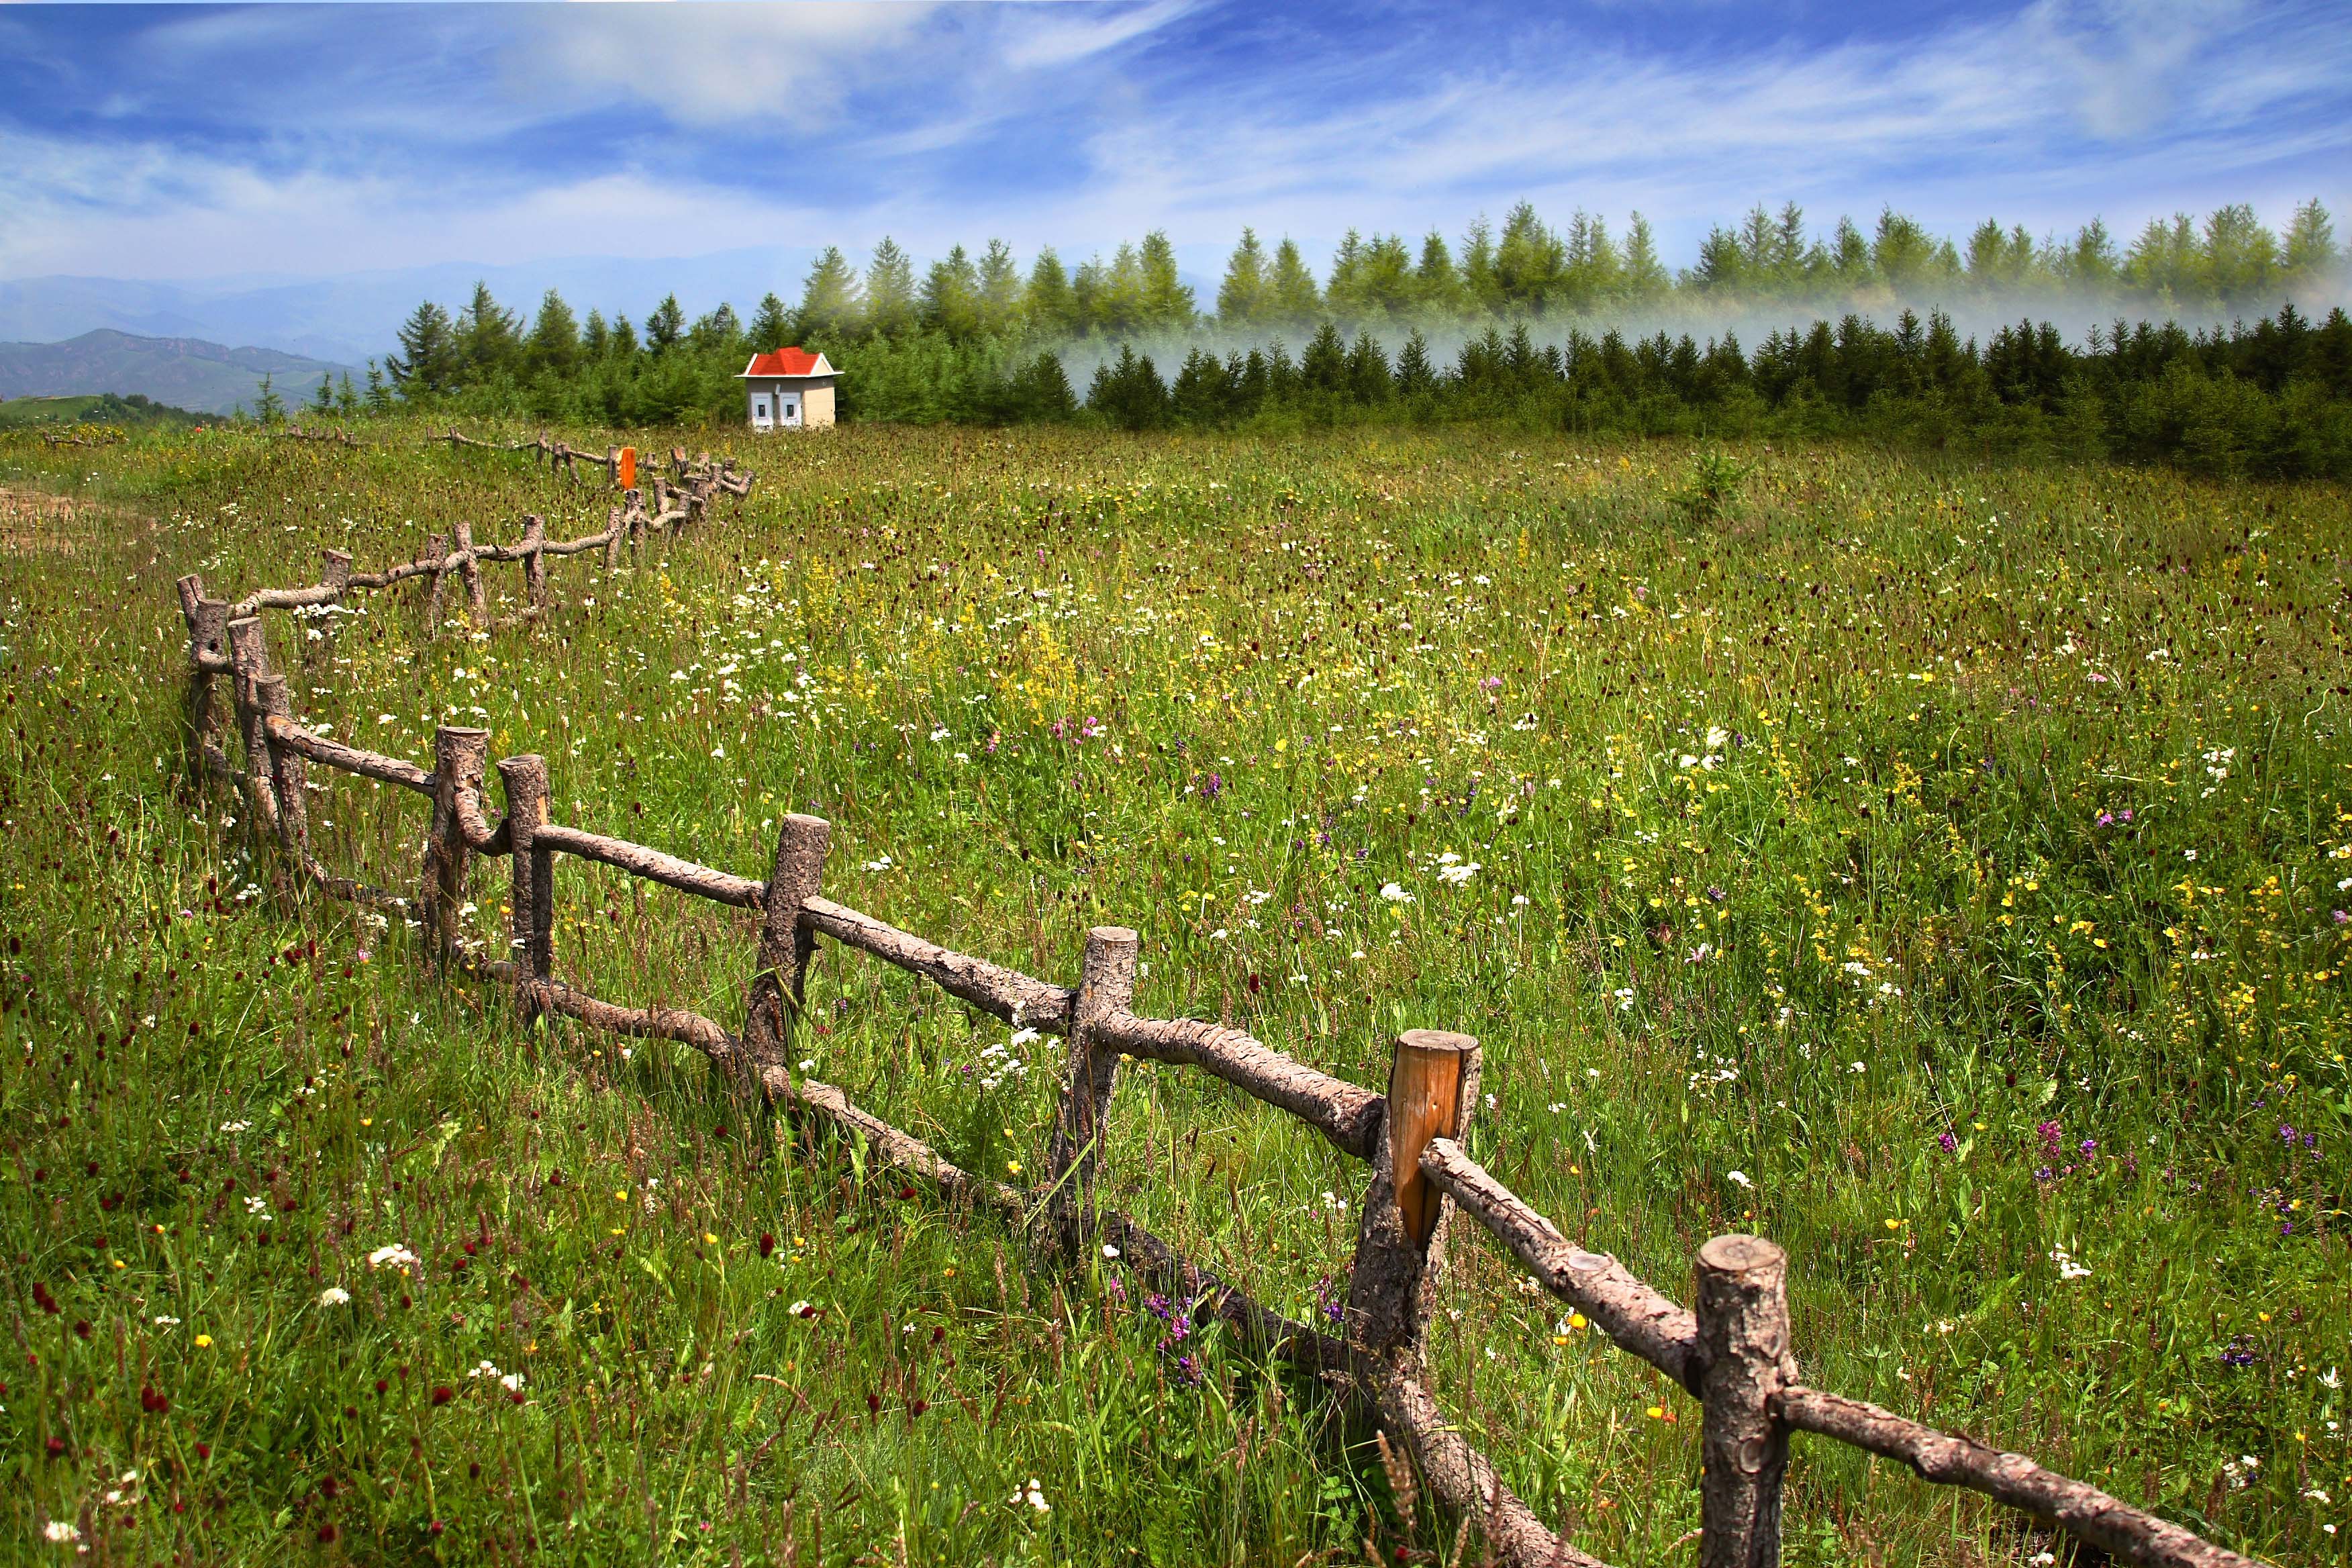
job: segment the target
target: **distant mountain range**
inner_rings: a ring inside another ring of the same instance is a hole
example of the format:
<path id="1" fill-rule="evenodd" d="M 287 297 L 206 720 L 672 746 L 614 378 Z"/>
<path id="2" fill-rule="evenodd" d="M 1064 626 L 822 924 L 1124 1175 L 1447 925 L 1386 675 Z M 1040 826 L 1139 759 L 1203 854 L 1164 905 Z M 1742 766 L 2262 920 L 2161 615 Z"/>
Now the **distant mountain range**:
<path id="1" fill-rule="evenodd" d="M 265 374 L 289 405 L 298 405 L 314 393 L 322 376 L 361 375 L 349 365 L 264 348 L 233 348 L 195 338 L 140 336 L 114 330 L 97 330 L 60 342 L 0 342 L 0 398 L 45 397 L 110 393 L 125 396 L 138 393 L 160 403 L 203 413 L 228 414 L 241 405 L 250 412 Z"/>
<path id="2" fill-rule="evenodd" d="M 396 351 L 396 330 L 419 301 L 430 298 L 454 311 L 467 301 L 477 280 L 486 281 L 502 304 L 529 319 L 547 288 L 558 288 L 582 318 L 591 308 L 640 321 L 673 290 L 690 318 L 727 301 L 747 321 L 766 291 L 796 300 L 814 251 L 805 246 L 733 250 L 698 257 L 576 257 L 496 266 L 457 262 L 310 278 L 258 275 L 184 282 L 62 276 L 0 280 L 0 339 L 47 343 L 103 328 L 149 337 L 197 338 L 215 342 L 261 343 L 322 361 L 355 364 Z"/>

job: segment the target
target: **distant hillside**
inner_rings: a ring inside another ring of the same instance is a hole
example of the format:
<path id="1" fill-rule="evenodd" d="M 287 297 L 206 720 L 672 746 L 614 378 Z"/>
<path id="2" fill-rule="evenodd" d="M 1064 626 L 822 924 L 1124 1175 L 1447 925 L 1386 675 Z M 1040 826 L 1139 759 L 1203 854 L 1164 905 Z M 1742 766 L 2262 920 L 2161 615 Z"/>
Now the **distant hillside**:
<path id="1" fill-rule="evenodd" d="M 154 402 L 140 395 L 97 394 L 61 397 L 17 397 L 0 401 L 0 430 L 29 428 L 34 426 L 86 424 L 131 427 L 153 425 L 186 426 L 203 422 L 206 416 Z"/>
<path id="2" fill-rule="evenodd" d="M 250 410 L 265 374 L 289 405 L 300 403 L 315 391 L 321 376 L 361 375 L 350 366 L 262 348 L 231 348 L 197 339 L 143 337 L 103 328 L 58 343 L 0 342 L 0 398 L 70 396 L 93 394 L 142 395 L 160 404 L 211 414 L 226 414 L 242 405 Z"/>

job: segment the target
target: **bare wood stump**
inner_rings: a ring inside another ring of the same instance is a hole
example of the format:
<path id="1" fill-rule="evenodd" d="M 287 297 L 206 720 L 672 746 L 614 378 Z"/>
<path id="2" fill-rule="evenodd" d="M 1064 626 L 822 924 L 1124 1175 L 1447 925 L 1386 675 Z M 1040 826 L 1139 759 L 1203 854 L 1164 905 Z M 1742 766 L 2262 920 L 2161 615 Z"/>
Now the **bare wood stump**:
<path id="1" fill-rule="evenodd" d="M 750 1070 L 756 1077 L 767 1068 L 786 1067 L 792 1033 L 803 1008 L 806 965 L 814 950 L 814 933 L 801 923 L 802 908 L 820 889 L 832 827 L 824 818 L 788 812 L 778 825 L 777 850 L 763 896 L 761 928 L 755 971 L 748 987 L 743 1040 Z"/>
<path id="2" fill-rule="evenodd" d="M 1131 1006 L 1139 943 L 1137 933 L 1124 927 L 1097 927 L 1086 939 L 1079 986 L 1073 1005 L 1068 1036 L 1067 1075 L 1050 1145 L 1048 1173 L 1050 1221 L 1061 1242 L 1074 1251 L 1097 1232 L 1099 1223 L 1094 1191 L 1105 1124 L 1119 1061 L 1118 1049 L 1098 1040 L 1102 1021 Z"/>
<path id="3" fill-rule="evenodd" d="M 339 594 L 349 585 L 352 574 L 353 558 L 350 552 L 340 549 L 330 548 L 322 551 L 322 568 L 321 585 L 334 590 Z"/>
<path id="4" fill-rule="evenodd" d="M 1786 1293 L 1787 1256 L 1780 1247 L 1756 1237 L 1734 1234 L 1713 1237 L 1699 1249 L 1696 1264 L 1696 1315 L 1700 1347 L 1703 1454 L 1701 1568 L 1775 1568 L 1780 1560 L 1782 1484 L 1788 1458 L 1788 1426 L 1774 1415 L 1771 1401 L 1794 1376 Z"/>
<path id="5" fill-rule="evenodd" d="M 1351 1342 L 1402 1370 L 1418 1370 L 1435 1286 L 1444 1266 L 1444 1218 L 1453 1204 L 1421 1171 L 1421 1153 L 1433 1137 L 1461 1138 L 1476 1103 L 1480 1058 L 1476 1041 L 1466 1035 L 1412 1029 L 1397 1039 L 1384 1116 L 1385 1132 L 1373 1148 L 1373 1174 L 1364 1200 L 1346 1315 Z"/>
<path id="6" fill-rule="evenodd" d="M 457 962 L 460 953 L 458 913 L 464 903 L 465 881 L 471 851 L 459 805 L 462 793 L 479 786 L 488 743 L 487 730 L 445 726 L 436 729 L 432 821 L 423 860 L 419 906 L 430 962 L 445 967 Z"/>

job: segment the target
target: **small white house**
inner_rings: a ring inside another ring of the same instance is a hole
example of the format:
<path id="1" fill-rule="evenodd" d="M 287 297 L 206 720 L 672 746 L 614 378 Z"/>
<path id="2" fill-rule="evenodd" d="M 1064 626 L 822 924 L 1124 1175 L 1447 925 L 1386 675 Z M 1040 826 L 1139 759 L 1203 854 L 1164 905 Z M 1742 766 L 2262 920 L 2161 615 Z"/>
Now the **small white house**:
<path id="1" fill-rule="evenodd" d="M 795 346 L 754 355 L 738 379 L 746 380 L 750 425 L 755 432 L 832 426 L 835 421 L 835 386 L 839 374 L 821 353 L 813 353 Z"/>

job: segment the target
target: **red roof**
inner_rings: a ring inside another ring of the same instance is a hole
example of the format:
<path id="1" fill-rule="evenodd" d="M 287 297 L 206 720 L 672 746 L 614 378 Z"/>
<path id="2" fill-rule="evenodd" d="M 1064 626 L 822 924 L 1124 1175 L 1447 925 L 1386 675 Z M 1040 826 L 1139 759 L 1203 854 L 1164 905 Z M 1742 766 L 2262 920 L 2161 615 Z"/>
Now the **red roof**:
<path id="1" fill-rule="evenodd" d="M 824 364 L 822 355 L 794 346 L 755 355 L 743 374 L 747 376 L 807 376 L 829 372 L 831 366 Z"/>

